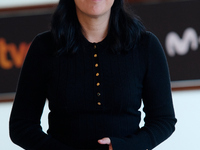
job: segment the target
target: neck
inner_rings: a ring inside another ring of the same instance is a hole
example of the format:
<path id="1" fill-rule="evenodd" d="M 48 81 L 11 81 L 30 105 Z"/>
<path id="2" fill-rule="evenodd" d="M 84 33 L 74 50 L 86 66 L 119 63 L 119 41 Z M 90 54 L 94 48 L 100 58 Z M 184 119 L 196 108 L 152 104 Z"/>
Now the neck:
<path id="1" fill-rule="evenodd" d="M 89 42 L 93 43 L 97 43 L 101 41 L 107 36 L 109 23 L 110 14 L 98 17 L 92 17 L 82 14 L 78 12 L 77 11 L 77 16 L 82 28 L 82 32 L 85 37 Z"/>

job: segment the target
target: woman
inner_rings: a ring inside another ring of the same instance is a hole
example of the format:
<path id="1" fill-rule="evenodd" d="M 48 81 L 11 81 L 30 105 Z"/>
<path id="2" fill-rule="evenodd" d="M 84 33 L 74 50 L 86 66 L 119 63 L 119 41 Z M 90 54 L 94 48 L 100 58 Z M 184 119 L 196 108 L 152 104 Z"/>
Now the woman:
<path id="1" fill-rule="evenodd" d="M 146 32 L 142 24 L 134 17 L 125 12 L 123 0 L 60 0 L 58 7 L 53 16 L 51 31 L 40 34 L 34 40 L 30 48 L 24 63 L 19 82 L 10 120 L 10 134 L 12 141 L 25 149 L 42 150 L 148 150 L 152 149 L 171 135 L 175 128 L 176 119 L 175 119 L 171 95 L 168 69 L 163 50 L 157 38 L 151 32 Z M 48 135 L 43 132 L 40 125 L 40 119 L 46 99 L 47 98 L 49 102 L 49 124 Z M 144 127 L 139 128 L 140 116 L 139 109 L 141 105 L 141 98 L 144 103 L 144 111 L 146 114 Z"/>

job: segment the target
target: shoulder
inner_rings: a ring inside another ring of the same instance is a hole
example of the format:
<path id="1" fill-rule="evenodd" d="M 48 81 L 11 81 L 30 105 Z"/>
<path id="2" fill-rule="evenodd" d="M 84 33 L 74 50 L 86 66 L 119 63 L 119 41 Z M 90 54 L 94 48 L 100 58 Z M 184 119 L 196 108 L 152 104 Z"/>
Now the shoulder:
<path id="1" fill-rule="evenodd" d="M 46 31 L 41 33 L 40 33 L 34 38 L 33 43 L 35 41 L 43 45 L 49 46 L 50 47 L 54 46 L 54 42 L 55 44 L 53 36 L 51 32 L 52 31 Z"/>
<path id="2" fill-rule="evenodd" d="M 45 72 L 47 72 L 45 71 L 50 69 L 48 68 L 52 68 L 52 63 L 55 57 L 54 57 L 55 52 L 56 48 L 55 50 L 53 39 L 50 31 L 45 31 L 47 32 L 39 33 L 33 40 L 26 56 L 25 61 L 23 67 L 24 68 L 35 68 L 36 70 L 39 69 L 43 70 Z M 29 67 L 26 67 L 27 66 Z"/>
<path id="3" fill-rule="evenodd" d="M 141 48 L 139 49 L 144 49 L 146 51 L 163 51 L 163 48 L 157 36 L 153 33 L 149 31 L 145 31 L 147 32 L 142 33 L 141 37 L 137 44 L 139 44 L 137 45 Z"/>
<path id="4" fill-rule="evenodd" d="M 56 49 L 54 39 L 52 33 L 50 31 L 46 31 L 41 33 L 40 33 L 34 38 L 32 42 L 31 47 L 35 47 L 34 50 L 35 48 L 38 49 L 34 51 L 38 51 L 40 53 L 52 53 L 56 51 Z"/>
<path id="5" fill-rule="evenodd" d="M 151 44 L 151 42 L 159 42 L 159 40 L 157 36 L 153 33 L 149 31 L 147 31 L 143 33 L 142 32 L 141 37 L 139 42 L 142 44 L 146 44 L 144 45 Z"/>
<path id="6" fill-rule="evenodd" d="M 150 62 L 149 61 L 161 59 L 165 60 L 166 58 L 164 50 L 157 36 L 151 32 L 150 31 L 146 31 L 146 32 L 142 34 L 140 39 L 137 44 L 137 48 L 138 52 L 142 55 L 144 59 L 142 59 L 146 62 Z"/>
<path id="7" fill-rule="evenodd" d="M 42 32 L 38 34 L 35 38 L 39 38 L 41 40 L 46 41 L 53 40 L 53 37 L 51 31 L 44 31 L 46 32 Z"/>

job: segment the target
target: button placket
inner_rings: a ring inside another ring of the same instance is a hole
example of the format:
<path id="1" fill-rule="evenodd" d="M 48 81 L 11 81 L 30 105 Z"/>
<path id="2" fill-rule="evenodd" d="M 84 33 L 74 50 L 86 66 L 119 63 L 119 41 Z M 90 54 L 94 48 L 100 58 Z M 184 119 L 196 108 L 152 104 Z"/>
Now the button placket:
<path id="1" fill-rule="evenodd" d="M 95 43 L 94 48 L 94 60 L 95 74 L 95 78 L 96 86 L 95 84 L 96 98 L 96 103 L 98 106 L 102 106 L 101 98 L 100 87 L 101 86 L 100 79 L 100 75 L 99 71 L 100 73 L 99 64 L 98 53 L 97 46 Z"/>

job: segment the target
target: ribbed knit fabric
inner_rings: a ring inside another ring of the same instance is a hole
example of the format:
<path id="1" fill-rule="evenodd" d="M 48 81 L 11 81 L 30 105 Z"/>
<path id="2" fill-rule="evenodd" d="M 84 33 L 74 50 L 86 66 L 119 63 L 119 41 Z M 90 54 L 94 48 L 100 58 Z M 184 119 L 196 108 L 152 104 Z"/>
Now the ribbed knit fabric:
<path id="1" fill-rule="evenodd" d="M 110 138 L 114 150 L 150 150 L 159 144 L 171 135 L 174 130 L 176 121 L 172 102 L 169 73 L 165 56 L 162 48 L 158 40 L 152 33 L 148 32 L 142 36 L 133 49 L 127 53 L 115 54 L 108 48 L 110 38 L 105 38 L 101 43 L 90 43 L 82 36 L 80 41 L 82 46 L 75 55 L 63 55 L 59 56 L 55 55 L 55 47 L 53 39 L 50 32 L 46 32 L 37 36 L 34 40 L 29 50 L 23 66 L 13 107 L 10 120 L 10 134 L 12 141 L 27 150 L 77 150 L 81 149 L 92 150 L 99 148 L 104 150 L 108 150 L 108 146 L 103 146 L 97 143 L 97 140 L 106 137 Z M 42 113 L 46 98 L 48 99 L 50 112 L 49 117 L 49 126 L 48 135 L 43 132 L 40 125 L 40 118 Z M 141 105 L 141 99 L 144 103 L 144 110 L 146 114 L 144 127 L 139 128 L 139 124 L 141 116 L 138 110 Z"/>

